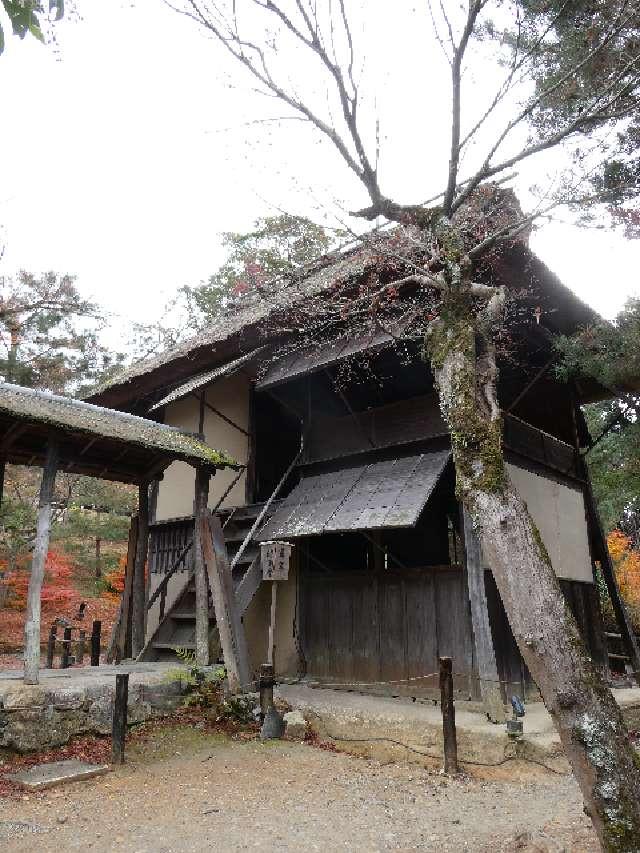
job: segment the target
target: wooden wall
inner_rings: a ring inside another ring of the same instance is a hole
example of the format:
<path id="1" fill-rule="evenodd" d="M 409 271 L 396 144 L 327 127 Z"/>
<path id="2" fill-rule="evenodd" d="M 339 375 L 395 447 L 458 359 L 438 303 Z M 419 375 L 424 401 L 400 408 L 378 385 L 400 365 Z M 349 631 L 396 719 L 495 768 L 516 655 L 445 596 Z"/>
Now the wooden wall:
<path id="1" fill-rule="evenodd" d="M 453 657 L 456 689 L 467 698 L 473 674 L 471 627 L 464 574 L 460 567 L 445 566 L 379 572 L 349 571 L 325 573 L 307 570 L 302 577 L 301 600 L 302 647 L 309 677 L 333 683 L 370 685 L 382 692 L 419 694 L 430 693 L 438 684 L 438 656 L 447 655 Z M 375 682 L 395 682 L 386 685 Z"/>

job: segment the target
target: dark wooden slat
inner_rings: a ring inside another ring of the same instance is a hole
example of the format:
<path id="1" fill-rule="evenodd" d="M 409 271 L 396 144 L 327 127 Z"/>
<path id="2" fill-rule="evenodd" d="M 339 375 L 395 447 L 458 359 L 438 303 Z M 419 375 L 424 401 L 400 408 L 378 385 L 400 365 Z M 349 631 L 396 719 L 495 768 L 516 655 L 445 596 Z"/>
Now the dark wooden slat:
<path id="1" fill-rule="evenodd" d="M 433 575 L 432 570 L 425 570 L 419 574 L 407 574 L 405 581 L 406 587 L 406 623 L 407 645 L 407 678 L 418 679 L 411 682 L 416 691 L 438 687 L 438 664 L 435 603 Z M 432 673 L 431 678 L 421 678 Z"/>

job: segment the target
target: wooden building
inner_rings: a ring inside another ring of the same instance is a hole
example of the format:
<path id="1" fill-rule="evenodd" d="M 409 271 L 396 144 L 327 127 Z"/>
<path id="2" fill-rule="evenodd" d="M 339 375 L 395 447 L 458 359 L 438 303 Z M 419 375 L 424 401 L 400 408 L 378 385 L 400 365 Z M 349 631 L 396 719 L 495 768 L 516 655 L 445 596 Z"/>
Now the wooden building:
<path id="1" fill-rule="evenodd" d="M 415 258 L 416 241 L 402 228 L 327 258 L 265 294 L 256 294 L 201 334 L 155 360 L 136 366 L 93 398 L 103 405 L 157 417 L 167 424 L 202 433 L 209 444 L 226 449 L 245 468 L 217 472 L 208 501 L 222 522 L 253 672 L 265 660 L 269 597 L 260 581 L 258 543 L 279 538 L 294 543 L 294 567 L 278 601 L 275 666 L 279 674 L 415 695 L 435 688 L 438 655 L 451 655 L 460 694 L 485 698 L 484 684 L 501 682 L 502 698 L 532 691 L 492 577 L 456 499 L 449 440 L 419 336 L 404 319 L 391 331 L 345 328 L 334 322 L 322 343 L 306 341 L 299 320 L 303 309 L 335 298 L 338 286 L 354 292 L 370 274 L 400 277 L 388 258 Z M 594 573 L 596 561 L 603 564 L 624 636 L 633 643 L 615 585 L 582 454 L 591 442 L 579 404 L 607 397 L 608 392 L 587 377 L 563 383 L 554 375 L 553 335 L 572 333 L 595 318 L 592 311 L 577 299 L 524 244 L 515 244 L 480 274 L 507 287 L 517 297 L 500 374 L 499 393 L 504 415 L 504 444 L 509 470 L 539 528 L 563 590 L 595 662 L 607 666 L 607 655 Z M 145 656 L 157 658 L 194 643 L 193 595 L 189 585 L 190 556 L 183 553 L 193 532 L 193 472 L 174 462 L 158 487 L 149 558 L 154 585 L 164 579 L 168 592 L 163 612 L 151 611 Z M 416 306 L 416 294 L 406 294 L 407 306 Z"/>

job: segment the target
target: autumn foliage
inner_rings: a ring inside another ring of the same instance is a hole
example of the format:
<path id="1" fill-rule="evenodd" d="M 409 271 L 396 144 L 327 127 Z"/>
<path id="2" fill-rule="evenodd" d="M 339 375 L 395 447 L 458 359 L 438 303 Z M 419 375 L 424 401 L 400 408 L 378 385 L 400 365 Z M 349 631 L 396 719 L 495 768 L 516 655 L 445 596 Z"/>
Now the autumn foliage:
<path id="1" fill-rule="evenodd" d="M 640 607 L 640 551 L 633 548 L 631 539 L 619 530 L 613 530 L 608 537 L 608 547 L 614 564 L 617 580 L 621 594 L 627 604 L 633 608 Z"/>
<path id="2" fill-rule="evenodd" d="M 86 610 L 82 622 L 74 622 L 79 627 L 83 627 L 90 633 L 92 620 L 102 620 L 102 637 L 108 638 L 116 615 L 118 599 L 114 592 L 106 592 L 97 597 L 88 596 L 77 588 L 73 561 L 63 552 L 50 549 L 47 559 L 41 597 L 42 607 L 42 638 L 44 643 L 50 623 L 57 617 L 63 617 L 73 622 L 82 602 L 86 603 Z M 4 607 L 0 608 L 0 652 L 10 652 L 22 648 L 25 614 L 30 573 L 28 560 L 5 577 L 6 593 Z"/>

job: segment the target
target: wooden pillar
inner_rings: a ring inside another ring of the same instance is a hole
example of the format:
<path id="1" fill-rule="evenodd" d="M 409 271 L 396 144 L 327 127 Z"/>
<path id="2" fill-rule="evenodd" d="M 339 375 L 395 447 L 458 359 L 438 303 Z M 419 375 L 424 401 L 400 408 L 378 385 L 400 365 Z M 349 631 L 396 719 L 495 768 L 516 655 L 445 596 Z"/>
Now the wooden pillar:
<path id="1" fill-rule="evenodd" d="M 138 530 L 138 518 L 135 514 L 131 519 L 129 532 L 124 584 L 117 621 L 114 626 L 106 657 L 107 663 L 119 663 L 126 656 L 125 652 L 132 612 L 132 601 L 133 581 L 137 548 Z"/>
<path id="2" fill-rule="evenodd" d="M 465 558 L 469 599 L 471 610 L 473 636 L 483 707 L 488 718 L 495 723 L 505 723 L 506 717 L 499 678 L 487 603 L 483 563 L 479 541 L 474 529 L 472 518 L 464 506 L 462 510 Z"/>
<path id="3" fill-rule="evenodd" d="M 245 500 L 247 504 L 251 504 L 255 501 L 256 485 L 256 394 L 254 385 L 250 383 L 249 390 L 249 410 L 247 448 L 247 463 L 245 471 Z"/>
<path id="4" fill-rule="evenodd" d="M 196 626 L 195 631 L 196 661 L 198 665 L 205 666 L 209 664 L 209 621 L 208 590 L 207 577 L 203 552 L 202 532 L 203 528 L 203 521 L 206 521 L 210 478 L 210 472 L 199 466 L 196 470 L 195 484 L 193 545 L 194 549 L 194 573 L 196 600 Z"/>
<path id="5" fill-rule="evenodd" d="M 442 656 L 439 660 L 439 678 L 441 697 L 441 708 L 443 728 L 444 773 L 449 774 L 458 774 L 457 745 L 457 739 L 455 717 L 455 709 L 453 691 L 452 658 Z"/>
<path id="6" fill-rule="evenodd" d="M 4 487 L 6 471 L 6 460 L 3 456 L 0 460 L 0 508 L 4 498 Z"/>
<path id="7" fill-rule="evenodd" d="M 123 764 L 125 760 L 125 745 L 127 725 L 128 697 L 128 688 L 129 674 L 120 674 L 116 676 L 116 687 L 114 701 L 112 724 L 112 760 L 114 764 Z"/>
<path id="8" fill-rule="evenodd" d="M 244 691 L 248 689 L 250 675 L 246 637 L 233 589 L 232 572 L 229 562 L 223 533 L 218 516 L 209 513 L 201 520 L 203 553 L 212 594 L 214 608 L 229 685 L 231 691 Z"/>
<path id="9" fill-rule="evenodd" d="M 58 441 L 50 437 L 47 447 L 46 458 L 41 480 L 36 533 L 28 591 L 25 631 L 24 672 L 24 683 L 29 684 L 37 684 L 40 659 L 41 590 L 44 577 L 44 572 L 49 543 L 53 498 L 59 455 Z"/>
<path id="10" fill-rule="evenodd" d="M 6 470 L 6 461 L 3 456 L 0 460 L 0 509 L 1 511 L 4 493 L 4 485 Z M 0 608 L 4 606 L 7 595 L 5 572 L 0 569 Z"/>
<path id="11" fill-rule="evenodd" d="M 100 662 L 101 640 L 101 620 L 94 620 L 92 623 L 91 646 L 91 657 L 90 662 L 91 666 L 99 666 Z"/>
<path id="12" fill-rule="evenodd" d="M 138 536 L 137 537 L 132 596 L 132 657 L 135 659 L 144 647 L 145 635 L 147 587 L 145 577 L 145 565 L 147 560 L 148 540 L 148 482 L 144 481 L 139 486 Z"/>

